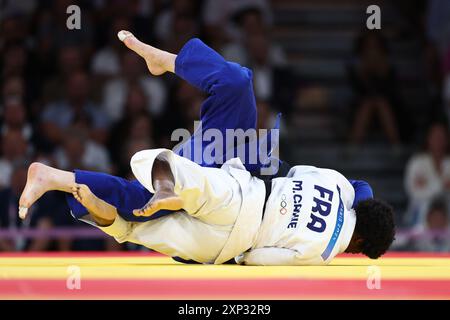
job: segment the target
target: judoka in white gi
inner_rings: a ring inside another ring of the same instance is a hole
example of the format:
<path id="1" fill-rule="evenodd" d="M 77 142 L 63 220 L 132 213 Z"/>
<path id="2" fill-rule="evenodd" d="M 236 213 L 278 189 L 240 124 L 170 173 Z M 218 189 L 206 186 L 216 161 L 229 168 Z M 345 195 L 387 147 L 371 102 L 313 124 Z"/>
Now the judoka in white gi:
<path id="1" fill-rule="evenodd" d="M 281 167 L 273 176 L 265 177 L 254 173 L 254 169 L 263 167 L 260 163 L 255 167 L 239 158 L 228 159 L 223 165 L 191 161 L 182 150 L 176 153 L 165 148 L 138 152 L 131 158 L 131 168 L 137 180 L 132 182 L 104 174 L 81 171 L 67 172 L 36 163 L 30 165 L 27 183 L 20 200 L 19 214 L 24 218 L 32 204 L 46 192 L 54 190 L 66 192 L 72 215 L 99 228 L 120 242 L 134 242 L 183 261 L 214 264 L 232 262 L 249 265 L 313 265 L 328 264 L 339 252 L 363 253 L 372 258 L 377 258 L 386 252 L 394 238 L 393 212 L 390 206 L 373 198 L 371 187 L 365 182 L 348 180 L 337 171 L 309 166 L 295 166 L 289 169 L 280 161 Z M 256 124 L 255 100 L 252 89 L 252 74 L 250 70 L 225 60 L 198 39 L 189 40 L 177 56 L 142 43 L 129 32 L 121 31 L 118 36 L 127 46 L 145 59 L 150 72 L 155 76 L 171 71 L 209 94 L 202 108 L 201 118 L 206 128 L 217 128 L 222 131 L 232 128 L 253 129 Z"/>

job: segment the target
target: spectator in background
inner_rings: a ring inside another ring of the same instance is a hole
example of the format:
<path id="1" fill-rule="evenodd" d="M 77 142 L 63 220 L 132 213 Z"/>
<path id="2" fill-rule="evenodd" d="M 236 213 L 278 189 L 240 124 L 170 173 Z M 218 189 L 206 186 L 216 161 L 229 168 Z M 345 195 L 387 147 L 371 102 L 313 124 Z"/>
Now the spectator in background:
<path id="1" fill-rule="evenodd" d="M 27 122 L 27 112 L 22 100 L 19 97 L 11 96 L 6 99 L 3 108 L 3 118 L 0 124 L 0 132 L 2 136 L 6 135 L 9 131 L 18 131 L 22 133 L 23 138 L 27 141 L 31 141 L 33 137 L 34 132 L 33 128 L 31 124 Z"/>
<path id="2" fill-rule="evenodd" d="M 199 23 L 195 18 L 190 15 L 176 15 L 174 18 L 173 25 L 171 29 L 170 37 L 161 45 L 171 52 L 179 52 L 185 43 L 191 39 L 191 38 L 199 36 L 200 32 Z"/>
<path id="3" fill-rule="evenodd" d="M 443 97 L 442 93 L 444 77 L 444 72 L 442 64 L 442 60 L 437 47 L 434 43 L 428 41 L 425 45 L 423 59 L 425 82 L 424 84 L 429 102 L 429 106 L 430 110 L 429 115 L 429 119 L 430 123 L 446 116 L 445 112 L 443 112 Z"/>
<path id="4" fill-rule="evenodd" d="M 413 237 L 411 245 L 412 249 L 419 251 L 434 252 L 450 252 L 450 233 L 448 215 L 448 206 L 446 200 L 437 198 L 432 202 L 427 211 L 424 225 L 418 228 Z"/>
<path id="5" fill-rule="evenodd" d="M 47 105 L 41 117 L 41 122 L 43 133 L 48 140 L 55 145 L 61 143 L 64 136 L 63 131 L 72 126 L 76 126 L 87 131 L 91 139 L 101 144 L 107 142 L 109 120 L 103 113 L 99 107 L 89 100 L 89 76 L 83 72 L 75 72 L 69 76 L 66 82 L 65 89 L 66 95 L 64 99 Z"/>
<path id="6" fill-rule="evenodd" d="M 271 46 L 268 37 L 264 32 L 252 36 L 247 39 L 247 50 L 249 58 L 249 65 L 253 71 L 253 76 L 255 95 L 258 99 L 266 100 L 270 100 L 273 98 L 275 85 L 274 78 L 275 68 L 283 66 L 285 63 L 285 56 L 280 48 Z"/>
<path id="7" fill-rule="evenodd" d="M 71 46 L 76 46 L 80 47 L 84 55 L 88 55 L 93 49 L 93 32 L 95 28 L 92 23 L 92 15 L 91 10 L 83 10 L 83 14 L 81 16 L 81 28 L 68 31 L 66 23 L 67 21 L 67 8 L 75 3 L 71 0 L 57 0 L 51 7 L 51 19 L 47 20 L 48 25 L 44 26 L 52 32 L 52 37 L 55 41 L 55 45 L 58 47 Z M 85 6 L 88 6 L 89 2 L 85 2 Z"/>
<path id="8" fill-rule="evenodd" d="M 18 76 L 13 76 L 15 77 L 10 77 L 5 79 L 1 88 L 1 90 L 0 94 L 2 98 L 2 101 L 5 101 L 7 97 L 12 97 L 10 96 L 17 97 L 23 99 L 26 95 L 26 87 L 23 78 L 22 78 Z"/>
<path id="9" fill-rule="evenodd" d="M 165 148 L 172 148 L 177 142 L 170 141 L 171 134 L 175 129 L 184 128 L 193 133 L 194 127 L 194 121 L 197 121 L 200 113 L 200 106 L 205 98 L 203 94 L 196 88 L 184 81 L 177 80 L 171 90 L 174 94 L 170 95 L 167 111 L 165 113 L 163 118 L 159 121 L 155 123 L 155 129 L 158 129 L 159 135 L 157 142 L 159 145 Z M 176 117 L 172 116 L 176 113 Z"/>
<path id="10" fill-rule="evenodd" d="M 170 6 L 168 7 L 156 17 L 155 26 L 155 34 L 156 38 L 162 45 L 167 44 L 172 40 L 174 36 L 177 36 L 176 31 L 178 29 L 183 33 L 183 28 L 177 28 L 176 23 L 180 24 L 182 20 L 196 20 L 199 10 L 199 1 L 195 0 L 174 0 L 170 2 Z"/>
<path id="11" fill-rule="evenodd" d="M 147 70 L 142 59 L 132 52 L 126 51 L 122 57 L 122 66 L 121 75 L 111 80 L 106 83 L 103 92 L 102 103 L 104 111 L 112 121 L 117 121 L 123 117 L 127 96 L 131 88 L 135 86 L 139 86 L 145 94 L 146 98 L 146 108 L 152 116 L 157 116 L 161 114 L 165 103 L 166 95 L 166 89 L 161 79 L 147 75 Z"/>
<path id="12" fill-rule="evenodd" d="M 73 225 L 73 220 L 66 213 L 68 210 L 64 195 L 56 192 L 44 195 L 32 212 L 31 218 L 23 221 L 18 218 L 17 214 L 18 200 L 26 182 L 27 172 L 29 163 L 25 162 L 16 162 L 13 168 L 11 183 L 9 188 L 0 191 L 0 226 L 11 231 L 18 231 L 24 228 L 32 228 L 38 231 L 44 232 L 51 229 L 56 226 L 69 226 Z M 4 239 L 0 240 L 0 251 L 27 251 L 62 250 L 70 250 L 71 246 L 71 240 L 66 238 L 61 238 L 55 241 L 44 236 L 28 240 L 22 237 L 15 237 L 14 240 Z"/>
<path id="13" fill-rule="evenodd" d="M 153 121 L 147 110 L 147 99 L 142 89 L 138 86 L 134 86 L 129 90 L 124 116 L 112 127 L 109 145 L 110 154 L 114 164 L 118 166 L 116 173 L 120 176 L 125 176 L 125 174 L 129 172 L 129 162 L 132 157 L 128 158 L 127 146 L 129 141 L 140 139 L 147 140 L 149 145 L 154 145 Z"/>
<path id="14" fill-rule="evenodd" d="M 272 15 L 269 0 L 206 0 L 202 11 L 203 19 L 205 26 L 206 34 L 209 38 L 214 36 L 217 32 L 217 30 L 222 30 L 226 37 L 234 41 L 238 41 L 245 37 L 242 34 L 242 30 L 240 30 L 232 20 L 238 13 L 243 12 L 249 9 L 257 9 L 260 13 L 261 11 L 262 23 L 267 26 L 271 26 L 272 22 Z"/>
<path id="15" fill-rule="evenodd" d="M 351 134 L 351 140 L 353 144 L 359 145 L 363 142 L 368 131 L 377 119 L 383 130 L 387 138 L 391 145 L 396 146 L 400 144 L 400 136 L 397 117 L 399 112 L 399 100 L 397 96 L 398 90 L 395 71 L 388 59 L 388 50 L 386 40 L 379 32 L 371 31 L 364 33 L 357 39 L 355 49 L 356 55 L 356 60 L 349 68 L 349 77 L 351 86 L 356 99 L 353 112 L 353 126 Z M 406 121 L 405 115 L 402 115 L 402 121 Z"/>
<path id="16" fill-rule="evenodd" d="M 111 166 L 109 156 L 106 148 L 90 139 L 86 131 L 81 128 L 73 127 L 61 133 L 63 138 L 61 146 L 55 152 L 55 156 L 57 167 L 66 170 L 81 169 L 93 171 L 99 171 L 108 173 L 111 172 Z"/>
<path id="17" fill-rule="evenodd" d="M 0 82 L 2 79 L 5 86 L 12 79 L 19 79 L 23 86 L 22 91 L 20 95 L 27 104 L 33 101 L 37 94 L 38 87 L 36 78 L 38 77 L 31 68 L 32 63 L 30 63 L 29 54 L 23 43 L 17 42 L 8 44 L 6 48 L 3 51 L 3 57 L 0 56 Z"/>
<path id="18" fill-rule="evenodd" d="M 239 37 L 229 39 L 229 43 L 222 48 L 221 52 L 227 60 L 233 61 L 242 65 L 248 65 L 250 59 L 248 49 L 248 41 L 253 38 L 267 33 L 269 28 L 265 23 L 261 9 L 258 7 L 249 7 L 235 13 L 232 20 L 236 28 L 239 32 Z"/>
<path id="19" fill-rule="evenodd" d="M 54 100 L 63 99 L 62 93 L 69 94 L 65 92 L 64 87 L 72 76 L 72 75 L 80 73 L 85 73 L 86 62 L 86 58 L 83 54 L 81 48 L 74 45 L 65 45 L 59 49 L 57 60 L 57 73 L 45 83 L 43 90 L 44 90 L 43 95 L 45 100 Z"/>
<path id="20" fill-rule="evenodd" d="M 28 155 L 28 146 L 27 142 L 23 136 L 22 132 L 18 130 L 10 130 L 2 136 L 1 139 L 1 146 L 0 169 L 0 189 L 4 188 L 9 186 L 11 182 L 11 176 L 13 171 L 14 163 L 26 160 Z"/>
<path id="21" fill-rule="evenodd" d="M 443 79 L 442 84 L 443 82 L 441 93 L 442 91 L 442 112 L 437 115 L 443 117 L 447 120 L 447 123 L 450 123 L 450 43 L 445 54 L 443 58 L 443 65 L 442 69 Z"/>
<path id="22" fill-rule="evenodd" d="M 270 130 L 273 126 L 275 119 L 276 115 L 275 113 L 268 102 L 263 100 L 257 100 L 257 116 L 258 114 L 257 123 L 257 129 L 265 129 Z"/>
<path id="23" fill-rule="evenodd" d="M 29 34 L 29 25 L 26 16 L 14 9 L 8 12 L 7 8 L 3 8 L 0 12 L 1 16 L 0 25 L 0 50 L 5 48 L 8 44 L 18 42 L 26 41 Z"/>
<path id="24" fill-rule="evenodd" d="M 28 164 L 27 162 L 16 162 L 13 167 L 10 187 L 0 191 L 0 227 L 13 232 L 21 229 L 32 228 L 42 232 L 52 229 L 55 224 L 52 218 L 52 214 L 61 213 L 61 205 L 65 205 L 65 211 L 68 211 L 64 198 L 60 198 L 59 201 L 54 199 L 55 194 L 51 194 L 43 197 L 42 201 L 39 202 L 33 212 L 30 219 L 24 220 L 20 220 L 17 214 L 18 202 L 20 196 L 26 183 Z M 48 238 L 44 237 L 40 237 L 29 240 L 23 237 L 17 236 L 12 239 L 0 239 L 0 251 L 38 251 L 49 250 L 53 248 L 63 250 L 70 250 L 70 240 L 66 239 L 61 239 L 55 243 Z"/>
<path id="25" fill-rule="evenodd" d="M 6 78 L 16 76 L 27 78 L 28 72 L 27 73 L 28 57 L 27 52 L 24 46 L 20 43 L 11 43 L 3 50 L 2 71 L 2 77 Z"/>
<path id="26" fill-rule="evenodd" d="M 24 222 L 21 221 L 17 215 L 18 201 L 26 182 L 27 172 L 27 166 L 16 163 L 15 166 L 11 165 L 11 180 L 8 184 L 8 187 L 0 191 L 0 226 L 4 229 L 12 231 L 16 230 L 23 226 Z M 11 251 L 25 250 L 25 239 L 17 237 L 13 239 L 0 239 L 0 250 Z"/>
<path id="27" fill-rule="evenodd" d="M 282 69 L 286 64 L 286 60 L 285 55 L 281 47 L 272 43 L 269 37 L 269 26 L 264 18 L 262 9 L 258 7 L 247 7 L 235 13 L 234 20 L 239 28 L 241 36 L 237 39 L 227 44 L 221 51 L 226 59 L 249 67 L 253 70 L 253 75 L 255 94 L 258 99 L 273 101 L 275 92 L 275 83 L 276 73 L 280 72 L 284 73 Z"/>
<path id="28" fill-rule="evenodd" d="M 121 155 L 120 163 L 121 167 L 120 175 L 126 179 L 132 180 L 136 179 L 133 174 L 129 165 L 131 157 L 136 153 L 142 150 L 150 149 L 155 147 L 151 140 L 147 139 L 142 139 L 138 140 L 129 140 L 125 145 L 124 151 Z"/>
<path id="29" fill-rule="evenodd" d="M 123 47 L 122 43 L 119 41 L 117 41 L 117 33 L 121 30 L 130 30 L 130 23 L 128 19 L 124 17 L 119 17 L 113 21 L 112 27 L 108 33 L 108 38 L 107 42 L 105 46 L 95 53 L 92 59 L 91 66 L 92 73 L 97 76 L 103 78 L 108 78 L 120 75 L 121 67 L 121 63 L 120 59 Z"/>
<path id="30" fill-rule="evenodd" d="M 448 47 L 450 43 L 449 39 L 450 31 L 450 22 L 448 18 L 450 14 L 450 2 L 446 0 L 427 0 L 427 9 L 425 25 L 426 25 L 426 35 L 429 40 L 436 44 L 441 54 L 445 51 Z"/>
<path id="31" fill-rule="evenodd" d="M 429 129 L 426 141 L 426 147 L 424 152 L 415 155 L 410 159 L 406 168 L 405 181 L 405 186 L 407 194 L 409 198 L 409 208 L 406 217 L 406 223 L 410 225 L 422 224 L 424 220 L 424 212 L 434 198 L 443 193 L 449 194 L 450 190 L 450 158 L 448 154 L 449 142 L 449 133 L 446 125 L 439 123 L 434 123 Z"/>

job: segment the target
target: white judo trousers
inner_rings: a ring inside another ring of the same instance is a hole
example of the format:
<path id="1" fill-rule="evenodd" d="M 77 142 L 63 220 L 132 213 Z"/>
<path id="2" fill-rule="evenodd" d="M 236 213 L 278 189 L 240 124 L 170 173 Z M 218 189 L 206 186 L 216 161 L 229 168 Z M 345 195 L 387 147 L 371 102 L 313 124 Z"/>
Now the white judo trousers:
<path id="1" fill-rule="evenodd" d="M 112 236 L 119 242 L 131 242 L 143 245 L 156 251 L 173 257 L 177 256 L 187 260 L 193 260 L 203 263 L 212 263 L 221 264 L 235 257 L 250 248 L 256 239 L 258 230 L 261 224 L 265 193 L 265 187 L 262 181 L 250 175 L 245 169 L 239 159 L 233 159 L 224 164 L 221 169 L 203 167 L 166 149 L 143 150 L 134 155 L 131 161 L 131 167 L 135 176 L 144 187 L 154 194 L 151 175 L 154 162 L 156 158 L 168 161 L 175 180 L 174 192 L 184 200 L 184 211 L 177 212 L 151 221 L 135 223 L 125 221 L 118 215 L 113 224 L 106 227 L 100 227 L 104 232 Z"/>

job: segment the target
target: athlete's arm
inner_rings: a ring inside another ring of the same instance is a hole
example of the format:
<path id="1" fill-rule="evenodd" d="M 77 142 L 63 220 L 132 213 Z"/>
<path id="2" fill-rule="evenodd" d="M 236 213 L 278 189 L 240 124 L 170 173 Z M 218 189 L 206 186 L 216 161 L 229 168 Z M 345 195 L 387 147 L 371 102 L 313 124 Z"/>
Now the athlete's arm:
<path id="1" fill-rule="evenodd" d="M 300 252 L 291 249 L 274 247 L 266 247 L 254 249 L 239 256 L 235 258 L 238 264 L 249 265 L 274 265 L 272 266 L 281 265 L 299 265 L 324 264 L 324 261 L 317 259 L 304 259 Z"/>

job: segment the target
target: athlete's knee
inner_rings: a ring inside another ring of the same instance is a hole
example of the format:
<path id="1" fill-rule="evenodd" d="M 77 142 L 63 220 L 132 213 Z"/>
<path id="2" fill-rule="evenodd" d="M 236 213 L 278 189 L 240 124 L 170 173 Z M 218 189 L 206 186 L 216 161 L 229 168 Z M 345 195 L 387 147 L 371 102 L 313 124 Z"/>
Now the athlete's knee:
<path id="1" fill-rule="evenodd" d="M 252 72 L 248 69 L 239 65 L 238 63 L 228 62 L 222 71 L 224 78 L 222 89 L 227 90 L 227 94 L 236 94 L 243 91 L 249 90 L 252 86 Z"/>

